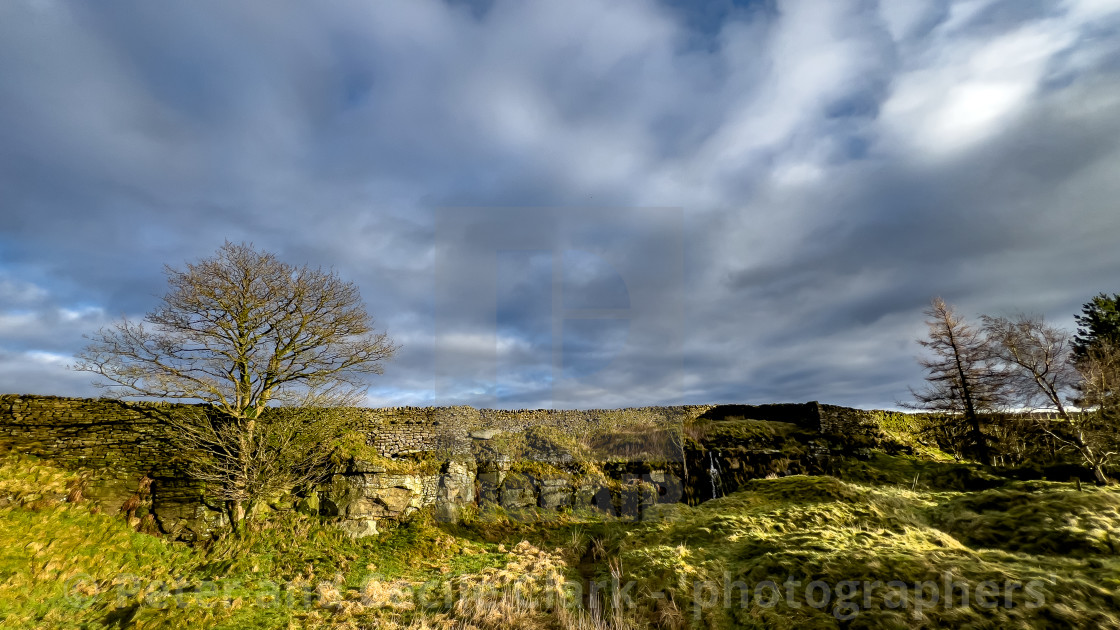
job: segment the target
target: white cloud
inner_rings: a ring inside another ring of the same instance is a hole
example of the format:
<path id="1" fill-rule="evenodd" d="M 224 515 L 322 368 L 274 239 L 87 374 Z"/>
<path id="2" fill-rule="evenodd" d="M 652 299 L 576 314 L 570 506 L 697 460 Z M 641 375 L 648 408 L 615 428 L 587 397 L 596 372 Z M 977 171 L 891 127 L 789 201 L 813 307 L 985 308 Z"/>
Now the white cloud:
<path id="1" fill-rule="evenodd" d="M 66 366 L 71 362 L 71 358 L 65 355 L 51 352 L 36 350 L 23 352 L 23 356 L 27 359 L 33 362 L 51 366 L 62 367 Z"/>
<path id="2" fill-rule="evenodd" d="M 1119 227 L 1114 209 L 1120 93 L 1114 67 L 1116 41 L 1086 36 L 1118 9 L 1114 0 L 1005 3 L 987 1 L 779 2 L 769 9 L 735 9 L 713 32 L 694 32 L 676 8 L 645 0 L 528 3 L 498 0 L 477 17 L 466 7 L 432 0 L 379 2 L 340 0 L 313 7 L 198 1 L 181 5 L 0 3 L 0 69 L 7 88 L 0 96 L 0 184 L 13 219 L 0 226 L 0 377 L 27 391 L 86 392 L 85 378 L 61 373 L 57 358 L 67 356 L 112 313 L 143 313 L 164 289 L 159 267 L 210 254 L 226 238 L 250 240 L 294 260 L 334 266 L 359 284 L 371 310 L 406 347 L 370 395 L 377 402 L 436 402 L 433 381 L 456 402 L 497 395 L 494 381 L 477 375 L 478 357 L 498 355 L 535 368 L 552 360 L 514 321 L 498 336 L 489 322 L 466 321 L 437 338 L 433 323 L 433 205 L 684 207 L 684 225 L 622 224 L 599 236 L 623 250 L 630 232 L 685 230 L 687 295 L 666 294 L 658 312 L 685 311 L 684 368 L 672 368 L 656 347 L 621 356 L 622 369 L 563 393 L 576 406 L 641 404 L 688 396 L 693 401 L 842 395 L 855 403 L 861 386 L 882 405 L 914 369 L 911 323 L 929 294 L 944 292 L 978 309 L 1015 302 L 1069 312 L 1082 294 L 1105 290 L 1119 262 L 1106 241 Z M 554 392 L 529 368 L 510 382 L 509 404 L 530 404 Z M 435 366 L 436 350 L 453 361 Z"/>
<path id="3" fill-rule="evenodd" d="M 879 11 L 887 25 L 893 39 L 897 42 L 902 42 L 910 37 L 915 29 L 930 17 L 935 11 L 939 2 L 935 0 L 888 0 L 879 3 Z"/>
<path id="4" fill-rule="evenodd" d="M 894 91 L 883 106 L 882 121 L 888 135 L 887 144 L 898 143 L 899 150 L 936 159 L 946 159 L 1007 129 L 1014 123 L 1014 117 L 1031 103 L 1031 98 L 1045 76 L 1050 60 L 1076 40 L 1076 34 L 1057 22 L 1026 26 L 990 41 L 955 40 L 943 43 L 926 54 L 934 61 L 926 65 L 913 68 L 896 77 Z"/>
<path id="5" fill-rule="evenodd" d="M 1107 17 L 1114 17 L 1120 10 L 1120 3 L 1116 0 L 1067 0 L 1064 4 L 1068 9 L 1071 19 L 1080 22 L 1085 23 Z"/>
<path id="6" fill-rule="evenodd" d="M 9 307 L 36 303 L 45 299 L 48 295 L 47 289 L 32 283 L 0 275 L 0 303 Z"/>

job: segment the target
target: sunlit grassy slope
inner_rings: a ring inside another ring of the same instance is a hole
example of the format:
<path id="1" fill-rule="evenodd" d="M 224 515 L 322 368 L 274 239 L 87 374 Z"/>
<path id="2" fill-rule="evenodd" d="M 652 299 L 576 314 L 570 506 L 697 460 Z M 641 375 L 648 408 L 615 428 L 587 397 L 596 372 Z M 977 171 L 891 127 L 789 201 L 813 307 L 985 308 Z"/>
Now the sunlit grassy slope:
<path id="1" fill-rule="evenodd" d="M 878 455 L 842 470 L 844 478 L 795 476 L 751 481 L 739 492 L 692 507 L 683 504 L 659 506 L 644 523 L 625 523 L 583 514 L 480 513 L 461 525 L 438 525 L 422 516 L 374 538 L 354 542 L 321 520 L 293 513 L 279 516 L 242 540 L 226 539 L 191 547 L 134 531 L 118 514 L 99 514 L 87 500 L 65 501 L 78 475 L 26 457 L 8 456 L 0 465 L 0 626 L 8 628 L 272 628 L 331 627 L 354 628 L 654 628 L 671 627 L 763 628 L 1120 627 L 1120 492 L 1060 483 L 1011 481 L 965 465 Z M 589 582 L 602 592 L 598 613 L 587 611 Z"/>

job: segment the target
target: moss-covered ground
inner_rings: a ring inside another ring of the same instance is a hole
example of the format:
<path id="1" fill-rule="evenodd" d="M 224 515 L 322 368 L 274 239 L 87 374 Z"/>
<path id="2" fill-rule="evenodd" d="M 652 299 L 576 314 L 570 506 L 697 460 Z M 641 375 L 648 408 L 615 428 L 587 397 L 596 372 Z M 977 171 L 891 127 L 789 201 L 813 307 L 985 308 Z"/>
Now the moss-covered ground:
<path id="1" fill-rule="evenodd" d="M 646 510 L 641 521 L 619 521 L 594 513 L 473 511 L 459 524 L 436 523 L 422 514 L 375 537 L 352 541 L 326 521 L 292 512 L 256 523 L 242 539 L 226 536 L 194 547 L 135 531 L 138 527 L 76 495 L 81 475 L 17 454 L 0 458 L 0 627 L 9 628 L 840 628 L 1120 628 L 1120 490 L 1068 483 L 1021 481 L 944 458 L 877 454 L 847 461 L 830 476 L 792 476 L 748 481 L 738 492 L 694 506 L 671 503 Z M 719 430 L 768 440 L 798 433 L 788 426 L 743 422 L 698 428 L 688 439 L 708 439 Z"/>

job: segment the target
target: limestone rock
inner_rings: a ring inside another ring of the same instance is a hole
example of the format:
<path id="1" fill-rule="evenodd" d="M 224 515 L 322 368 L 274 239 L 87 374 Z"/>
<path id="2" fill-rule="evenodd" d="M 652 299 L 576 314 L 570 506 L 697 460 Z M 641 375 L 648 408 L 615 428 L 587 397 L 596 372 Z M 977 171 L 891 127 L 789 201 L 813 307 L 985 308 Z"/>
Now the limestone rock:
<path id="1" fill-rule="evenodd" d="M 570 481 L 565 478 L 548 478 L 540 480 L 540 491 L 538 503 L 539 507 L 546 509 L 557 509 L 571 506 L 573 501 L 573 489 Z"/>
<path id="2" fill-rule="evenodd" d="M 416 493 L 413 489 L 405 487 L 390 487 L 386 488 L 370 488 L 365 496 L 357 502 L 351 505 L 351 509 L 348 513 L 349 516 L 358 517 L 366 515 L 393 516 L 403 514 L 410 505 Z"/>
<path id="3" fill-rule="evenodd" d="M 481 472 L 477 475 L 478 485 L 478 498 L 480 503 L 498 503 L 501 485 L 505 478 L 505 474 L 499 471 L 491 471 L 489 472 Z"/>
<path id="4" fill-rule="evenodd" d="M 335 475 L 321 501 L 320 513 L 327 516 L 338 516 L 352 520 L 363 520 L 373 518 L 399 518 L 419 508 L 424 504 L 425 490 L 425 478 L 419 475 L 362 473 L 346 475 Z"/>
<path id="5" fill-rule="evenodd" d="M 320 514 L 320 503 L 319 494 L 316 492 L 312 492 L 308 497 L 300 499 L 295 506 L 298 512 L 314 516 Z"/>
<path id="6" fill-rule="evenodd" d="M 475 491 L 476 465 L 474 460 L 470 458 L 456 458 L 451 460 L 445 465 L 443 474 L 440 475 L 435 496 L 436 511 L 434 516 L 439 520 L 445 522 L 453 522 L 458 520 L 461 506 L 475 502 Z"/>
<path id="7" fill-rule="evenodd" d="M 343 521 L 339 524 L 339 528 L 345 532 L 352 538 L 358 539 L 370 536 L 375 536 L 379 533 L 377 527 L 376 521 L 371 519 L 364 520 L 347 520 Z"/>
<path id="8" fill-rule="evenodd" d="M 501 484 L 500 501 L 503 508 L 512 510 L 525 508 L 537 505 L 537 492 L 531 480 L 526 476 L 516 473 L 510 473 Z"/>
<path id="9" fill-rule="evenodd" d="M 349 468 L 354 473 L 384 473 L 388 470 L 384 466 L 366 461 L 357 459 L 356 459 L 352 461 L 351 460 Z"/>

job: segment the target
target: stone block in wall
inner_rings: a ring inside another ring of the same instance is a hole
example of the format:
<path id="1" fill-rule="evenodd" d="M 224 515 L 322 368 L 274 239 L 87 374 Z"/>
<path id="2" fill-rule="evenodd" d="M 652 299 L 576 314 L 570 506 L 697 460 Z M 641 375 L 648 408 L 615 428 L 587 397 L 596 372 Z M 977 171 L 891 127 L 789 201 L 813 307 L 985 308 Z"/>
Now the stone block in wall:
<path id="1" fill-rule="evenodd" d="M 200 483 L 184 478 L 155 477 L 152 484 L 152 511 L 160 530 L 168 534 L 171 538 L 191 541 L 209 538 L 218 530 L 228 525 L 228 518 L 220 503 L 206 498 L 203 487 Z"/>
<path id="2" fill-rule="evenodd" d="M 533 481 L 528 476 L 517 473 L 509 473 L 501 484 L 500 495 L 500 503 L 503 508 L 513 510 L 536 506 L 538 501 L 538 493 Z"/>
<path id="3" fill-rule="evenodd" d="M 557 509 L 572 506 L 574 491 L 571 480 L 565 477 L 557 477 L 555 478 L 543 478 L 539 480 L 539 493 L 538 506 L 545 509 Z"/>

